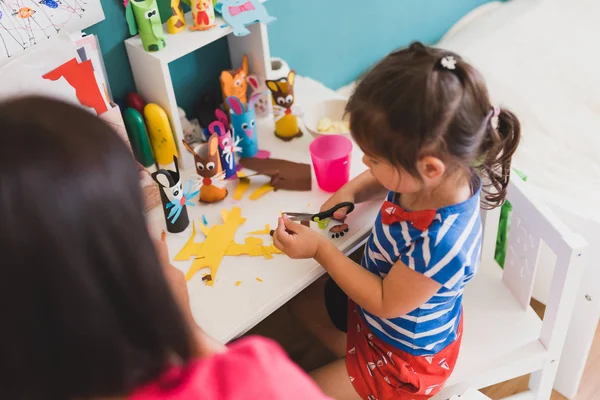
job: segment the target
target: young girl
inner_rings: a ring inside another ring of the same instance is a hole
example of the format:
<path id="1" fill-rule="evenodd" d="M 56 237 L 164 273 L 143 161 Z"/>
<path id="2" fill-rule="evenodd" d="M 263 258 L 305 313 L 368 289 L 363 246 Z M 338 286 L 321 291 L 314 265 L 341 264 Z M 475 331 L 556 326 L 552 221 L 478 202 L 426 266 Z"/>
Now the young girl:
<path id="1" fill-rule="evenodd" d="M 312 373 L 325 393 L 339 399 L 425 399 L 438 393 L 454 368 L 460 345 L 462 326 L 462 296 L 464 288 L 476 272 L 480 255 L 482 228 L 480 218 L 480 203 L 493 208 L 503 202 L 509 179 L 510 161 L 520 139 L 519 121 L 511 112 L 491 106 L 483 79 L 475 69 L 455 54 L 414 43 L 408 48 L 391 54 L 376 65 L 359 84 L 347 105 L 353 138 L 364 153 L 363 161 L 368 169 L 337 192 L 321 208 L 327 209 L 342 201 L 361 202 L 388 192 L 375 223 L 360 265 L 347 258 L 324 236 L 283 216 L 274 235 L 275 245 L 293 258 L 315 258 L 329 273 L 330 279 L 312 286 L 294 300 L 291 311 L 341 359 Z M 346 211 L 340 209 L 334 218 L 344 220 Z"/>
<path id="2" fill-rule="evenodd" d="M 0 333 L 0 399 L 73 400 L 131 400 L 321 399 L 326 398 L 315 384 L 286 358 L 281 349 L 268 340 L 254 338 L 243 339 L 227 348 L 217 343 L 194 324 L 190 309 L 186 283 L 181 272 L 170 266 L 165 244 L 158 242 L 158 254 L 147 231 L 137 168 L 131 153 L 123 142 L 104 122 L 78 107 L 42 98 L 25 98 L 0 104 L 0 255 L 0 314 L 3 318 Z"/>

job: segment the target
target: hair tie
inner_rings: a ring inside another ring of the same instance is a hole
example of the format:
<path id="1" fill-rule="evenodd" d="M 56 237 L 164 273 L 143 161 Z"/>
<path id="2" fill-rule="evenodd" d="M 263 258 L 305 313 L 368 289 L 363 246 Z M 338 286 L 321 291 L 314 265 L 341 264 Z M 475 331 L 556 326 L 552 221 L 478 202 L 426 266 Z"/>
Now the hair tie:
<path id="1" fill-rule="evenodd" d="M 446 55 L 441 58 L 440 63 L 443 68 L 450 70 L 455 70 L 457 61 L 454 56 L 450 55 Z"/>
<path id="2" fill-rule="evenodd" d="M 492 115 L 490 121 L 491 125 L 494 130 L 496 130 L 498 129 L 499 121 L 499 117 L 501 110 L 498 106 L 493 106 L 492 111 Z"/>

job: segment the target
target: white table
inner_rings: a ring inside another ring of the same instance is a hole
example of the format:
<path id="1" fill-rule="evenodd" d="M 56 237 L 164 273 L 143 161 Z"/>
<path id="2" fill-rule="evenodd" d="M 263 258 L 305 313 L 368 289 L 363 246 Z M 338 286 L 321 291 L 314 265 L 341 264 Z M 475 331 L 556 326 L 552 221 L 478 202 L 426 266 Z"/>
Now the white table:
<path id="1" fill-rule="evenodd" d="M 227 342 L 244 333 L 284 304 L 323 274 L 324 270 L 313 260 L 292 260 L 284 255 L 275 255 L 273 259 L 267 260 L 262 257 L 239 256 L 235 257 L 226 256 L 221 263 L 213 287 L 206 286 L 201 279 L 202 273 L 197 273 L 188 283 L 192 311 L 197 323 L 211 335 L 222 342 Z M 251 177 L 251 185 L 241 201 L 234 200 L 232 195 L 238 182 L 228 182 L 229 195 L 224 201 L 211 205 L 198 205 L 187 208 L 191 220 L 200 220 L 204 214 L 210 225 L 221 223 L 220 211 L 236 206 L 242 208 L 242 214 L 247 220 L 237 231 L 235 238 L 237 243 L 243 243 L 248 232 L 264 229 L 265 224 L 276 225 L 280 211 L 317 212 L 322 204 L 331 195 L 319 189 L 313 174 L 313 190 L 309 192 L 278 191 L 269 193 L 255 201 L 247 199 L 252 190 L 268 181 L 267 177 Z M 311 164 L 308 148 L 312 138 L 306 131 L 302 138 L 285 143 L 274 136 L 272 120 L 259 121 L 259 148 L 271 151 L 272 157 Z M 335 240 L 341 250 L 349 253 L 362 244 L 368 235 L 380 206 L 377 201 L 358 205 L 348 219 L 350 230 L 348 235 Z M 305 110 L 318 101 L 334 98 L 342 98 L 339 94 L 308 78 L 298 77 L 295 86 L 297 103 Z M 167 242 L 172 259 L 191 235 L 191 226 L 180 234 L 167 234 Z M 152 233 L 157 236 L 164 226 L 164 218 L 160 206 L 149 214 Z M 358 175 L 367 168 L 361 163 L 362 153 L 355 145 L 351 163 L 351 177 Z M 174 266 L 186 272 L 191 265 L 191 261 L 173 262 Z M 204 241 L 204 235 L 198 230 L 196 241 Z M 262 236 L 266 243 L 272 242 L 270 237 Z M 183 175 L 195 172 L 186 170 Z M 238 287 L 236 281 L 243 281 Z M 257 277 L 264 281 L 258 282 Z"/>

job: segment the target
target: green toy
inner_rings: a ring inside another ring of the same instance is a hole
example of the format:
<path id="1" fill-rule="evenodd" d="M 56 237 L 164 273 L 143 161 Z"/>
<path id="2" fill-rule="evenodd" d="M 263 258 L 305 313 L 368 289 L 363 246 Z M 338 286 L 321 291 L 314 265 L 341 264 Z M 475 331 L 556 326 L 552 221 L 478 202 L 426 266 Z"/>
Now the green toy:
<path id="1" fill-rule="evenodd" d="M 159 51 L 166 46 L 165 37 L 157 4 L 157 0 L 125 0 L 126 14 L 126 20 L 128 24 L 130 34 L 135 35 L 139 32 L 141 40 L 145 50 L 151 52 Z"/>
<path id="2" fill-rule="evenodd" d="M 508 233 L 510 228 L 510 216 L 512 209 L 512 204 L 507 200 L 501 207 L 497 238 L 495 250 L 495 260 L 503 269 L 505 263 L 507 248 Z M 514 171 L 523 181 L 527 181 L 527 176 L 523 173 L 515 169 Z"/>
<path id="3" fill-rule="evenodd" d="M 134 155 L 137 161 L 146 168 L 155 165 L 155 160 L 153 154 L 144 120 L 141 114 L 133 108 L 127 108 L 123 114 L 123 118 Z"/>

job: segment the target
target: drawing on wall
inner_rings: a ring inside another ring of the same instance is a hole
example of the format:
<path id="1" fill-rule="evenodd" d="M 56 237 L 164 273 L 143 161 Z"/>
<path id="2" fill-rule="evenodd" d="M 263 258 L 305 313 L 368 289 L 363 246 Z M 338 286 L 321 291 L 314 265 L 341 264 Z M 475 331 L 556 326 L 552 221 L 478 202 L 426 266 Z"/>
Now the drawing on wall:
<path id="1" fill-rule="evenodd" d="M 100 0 L 0 0 L 0 64 L 43 41 L 60 33 L 72 33 L 86 28 L 105 19 Z"/>

